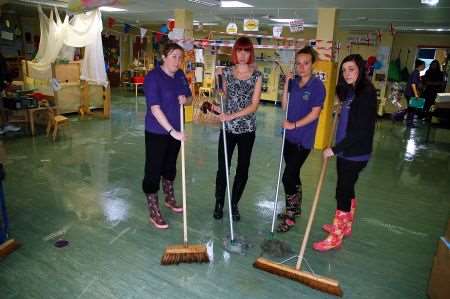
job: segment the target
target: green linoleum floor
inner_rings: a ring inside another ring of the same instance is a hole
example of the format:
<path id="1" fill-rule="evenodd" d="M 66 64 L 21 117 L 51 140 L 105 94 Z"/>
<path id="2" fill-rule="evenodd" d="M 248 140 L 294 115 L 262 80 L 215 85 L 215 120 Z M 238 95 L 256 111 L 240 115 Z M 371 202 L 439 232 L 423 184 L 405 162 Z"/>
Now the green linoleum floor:
<path id="1" fill-rule="evenodd" d="M 71 128 L 55 144 L 41 134 L 34 138 L 19 135 L 3 137 L 3 145 L 7 153 L 5 190 L 10 219 L 11 236 L 23 243 L 22 247 L 0 263 L 0 298 L 274 298 L 333 298 L 298 283 L 253 269 L 252 263 L 261 253 L 259 245 L 269 234 L 281 139 L 280 120 L 283 114 L 278 106 L 262 105 L 257 113 L 258 125 L 248 184 L 240 205 L 242 220 L 235 224 L 236 233 L 246 238 L 251 247 L 245 256 L 230 254 L 223 250 L 223 240 L 228 234 L 227 213 L 222 221 L 212 219 L 214 186 L 217 161 L 218 128 L 210 125 L 186 124 L 189 140 L 186 145 L 189 237 L 192 243 L 208 243 L 213 256 L 212 263 L 162 267 L 158 263 L 166 245 L 182 243 L 182 217 L 161 208 L 171 227 L 167 231 L 156 230 L 149 224 L 144 196 L 141 191 L 144 162 L 144 97 L 139 97 L 137 106 L 133 93 L 117 89 L 113 91 L 113 111 L 111 120 L 71 118 Z M 450 131 L 442 130 L 433 131 L 430 144 L 424 144 L 425 128 L 406 129 L 402 124 L 383 120 L 378 123 L 374 147 L 374 157 L 362 174 L 357 186 L 359 204 L 353 236 L 345 240 L 343 247 L 336 252 L 318 253 L 308 246 L 305 258 L 315 273 L 339 280 L 344 291 L 344 298 L 426 298 L 427 281 L 438 238 L 444 231 L 449 214 L 450 168 Z M 320 170 L 320 152 L 313 152 L 303 167 L 302 178 L 304 189 L 304 213 L 296 228 L 285 234 L 276 236 L 298 250 Z M 334 194 L 336 175 L 335 164 L 331 161 L 309 243 L 325 237 L 319 226 L 331 220 L 335 205 Z M 60 236 L 71 242 L 67 248 L 58 249 L 52 245 Z M 176 183 L 176 194 L 180 192 L 180 179 Z"/>

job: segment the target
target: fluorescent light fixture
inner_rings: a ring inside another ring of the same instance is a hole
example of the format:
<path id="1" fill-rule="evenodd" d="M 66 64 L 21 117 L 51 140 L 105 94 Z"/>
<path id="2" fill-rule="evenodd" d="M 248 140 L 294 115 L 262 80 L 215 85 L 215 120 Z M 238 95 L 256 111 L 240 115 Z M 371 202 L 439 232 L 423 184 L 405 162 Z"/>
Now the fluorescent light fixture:
<path id="1" fill-rule="evenodd" d="M 421 0 L 421 4 L 424 4 L 432 6 L 437 5 L 439 2 L 439 0 Z"/>
<path id="2" fill-rule="evenodd" d="M 279 23 L 289 23 L 295 19 L 290 19 L 284 18 L 286 19 L 280 18 L 272 18 L 269 20 Z"/>
<path id="3" fill-rule="evenodd" d="M 220 23 L 209 22 L 206 22 L 202 23 L 202 25 L 207 26 L 218 26 L 219 24 Z"/>
<path id="4" fill-rule="evenodd" d="M 437 32 L 450 32 L 450 28 L 415 28 L 414 31 L 420 31 Z"/>
<path id="5" fill-rule="evenodd" d="M 238 1 L 220 1 L 220 4 L 222 8 L 238 8 L 253 7 L 253 5 L 252 5 Z"/>
<path id="6" fill-rule="evenodd" d="M 114 7 L 104 6 L 99 7 L 100 11 L 109 12 L 122 12 L 127 11 L 126 9 Z"/>

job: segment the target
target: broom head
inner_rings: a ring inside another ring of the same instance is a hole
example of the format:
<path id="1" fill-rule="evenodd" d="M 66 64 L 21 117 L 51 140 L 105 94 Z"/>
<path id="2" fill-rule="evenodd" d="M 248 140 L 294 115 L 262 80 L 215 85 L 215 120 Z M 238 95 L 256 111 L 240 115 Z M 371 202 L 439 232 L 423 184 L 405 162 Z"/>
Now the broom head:
<path id="1" fill-rule="evenodd" d="M 167 247 L 161 259 L 161 265 L 170 265 L 182 263 L 205 263 L 209 262 L 206 246 L 201 244 L 189 245 L 172 245 Z"/>
<path id="2" fill-rule="evenodd" d="M 20 247 L 20 243 L 19 243 L 13 239 L 10 239 L 4 242 L 5 243 L 0 244 L 0 257 L 5 257 Z"/>
<path id="3" fill-rule="evenodd" d="M 254 267 L 273 274 L 293 280 L 297 281 L 310 287 L 318 290 L 324 292 L 338 296 L 342 297 L 343 293 L 338 281 L 321 276 L 314 275 L 308 272 L 297 270 L 290 267 L 286 265 L 276 263 L 264 258 L 260 257 L 255 262 L 253 265 Z"/>

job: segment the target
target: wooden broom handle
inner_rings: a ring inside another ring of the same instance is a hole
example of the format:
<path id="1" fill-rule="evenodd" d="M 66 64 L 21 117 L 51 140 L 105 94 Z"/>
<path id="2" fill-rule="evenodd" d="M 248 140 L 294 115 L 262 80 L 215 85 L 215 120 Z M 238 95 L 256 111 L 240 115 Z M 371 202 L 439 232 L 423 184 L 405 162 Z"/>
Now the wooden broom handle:
<path id="1" fill-rule="evenodd" d="M 185 163 L 185 143 L 182 139 L 181 142 L 181 162 L 182 168 L 181 166 L 182 176 L 182 196 L 183 218 L 183 234 L 184 244 L 186 247 L 188 242 L 187 227 L 187 214 L 186 193 L 186 184 Z M 181 133 L 184 133 L 184 105 L 180 103 L 180 129 Z"/>
<path id="2" fill-rule="evenodd" d="M 304 254 L 309 237 L 310 232 L 315 215 L 317 205 L 319 200 L 322 187 L 325 177 L 329 158 L 325 158 L 327 159 L 323 159 L 319 180 L 317 185 L 313 202 L 305 233 L 301 246 L 296 266 L 296 270 L 300 270 L 304 255 Z M 333 121 L 331 134 L 330 139 L 328 144 L 331 145 L 336 130 L 338 115 L 340 111 L 340 107 L 338 104 L 335 110 L 335 116 Z"/>

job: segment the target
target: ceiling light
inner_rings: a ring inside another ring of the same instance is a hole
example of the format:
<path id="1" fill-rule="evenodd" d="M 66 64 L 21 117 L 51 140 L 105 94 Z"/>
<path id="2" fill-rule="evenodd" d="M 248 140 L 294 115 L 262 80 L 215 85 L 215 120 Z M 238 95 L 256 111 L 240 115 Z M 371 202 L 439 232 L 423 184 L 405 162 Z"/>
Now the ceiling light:
<path id="1" fill-rule="evenodd" d="M 252 5 L 238 1 L 221 1 L 220 3 L 221 7 L 226 8 L 240 8 L 249 7 L 253 7 L 253 5 Z"/>
<path id="2" fill-rule="evenodd" d="M 450 32 L 450 28 L 415 28 L 414 31 L 420 31 L 437 32 Z"/>
<path id="3" fill-rule="evenodd" d="M 278 23 L 288 23 L 294 20 L 295 19 L 289 19 L 285 18 L 287 19 L 274 18 L 269 19 L 271 20 Z"/>
<path id="4" fill-rule="evenodd" d="M 114 7 L 104 6 L 99 7 L 100 11 L 109 12 L 122 12 L 127 11 L 126 9 Z"/>
<path id="5" fill-rule="evenodd" d="M 424 4 L 432 6 L 437 5 L 439 2 L 439 0 L 421 0 L 421 4 Z"/>
<path id="6" fill-rule="evenodd" d="M 202 25 L 207 26 L 216 26 L 220 25 L 217 23 L 209 22 L 206 22 L 202 23 Z"/>
<path id="7" fill-rule="evenodd" d="M 218 5 L 218 1 L 216 0 L 186 0 L 189 2 L 196 4 L 198 4 L 211 7 L 216 6 Z"/>

